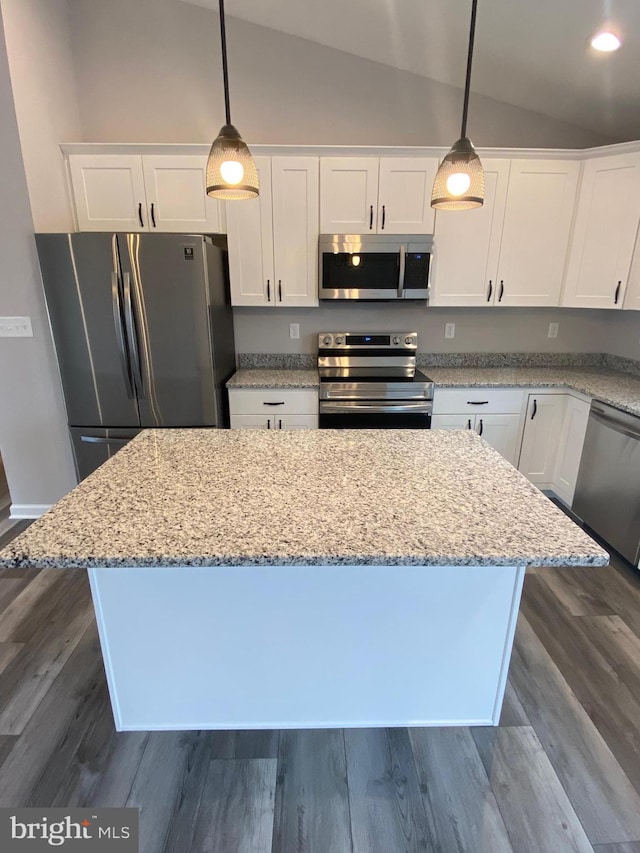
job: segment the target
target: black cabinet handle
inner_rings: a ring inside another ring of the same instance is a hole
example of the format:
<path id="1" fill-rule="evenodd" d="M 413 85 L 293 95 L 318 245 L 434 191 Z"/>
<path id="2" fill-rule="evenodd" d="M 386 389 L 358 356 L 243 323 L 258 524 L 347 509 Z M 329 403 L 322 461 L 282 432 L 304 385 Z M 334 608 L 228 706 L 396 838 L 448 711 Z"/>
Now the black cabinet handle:
<path id="1" fill-rule="evenodd" d="M 269 303 L 271 301 L 270 288 L 270 280 L 267 280 L 267 299 Z"/>
<path id="2" fill-rule="evenodd" d="M 618 281 L 617 286 L 615 292 L 614 304 L 617 304 L 618 302 L 621 286 L 621 281 Z"/>
<path id="3" fill-rule="evenodd" d="M 484 405 L 488 404 L 489 401 L 467 401 L 468 406 L 469 405 Z"/>
<path id="4" fill-rule="evenodd" d="M 491 300 L 493 288 L 492 280 L 490 280 L 489 283 L 489 289 L 487 298 L 487 302 L 490 302 Z"/>
<path id="5" fill-rule="evenodd" d="M 267 422 L 267 428 L 270 429 L 271 429 L 271 419 L 268 419 Z"/>
<path id="6" fill-rule="evenodd" d="M 370 223 L 369 227 L 371 231 L 372 230 L 373 224 L 373 205 L 371 205 L 370 208 Z"/>
<path id="7" fill-rule="evenodd" d="M 268 402 L 264 401 L 262 405 L 269 406 L 278 406 L 283 405 L 286 403 L 284 401 L 278 402 Z"/>
<path id="8" fill-rule="evenodd" d="M 468 419 L 467 429 L 471 430 L 471 421 L 472 420 Z"/>
<path id="9" fill-rule="evenodd" d="M 278 282 L 278 289 L 279 301 L 282 302 L 282 283 L 280 279 Z"/>
<path id="10" fill-rule="evenodd" d="M 500 290 L 499 297 L 498 301 L 500 302 L 502 300 L 504 293 L 504 283 L 502 279 L 500 282 Z"/>
<path id="11" fill-rule="evenodd" d="M 141 227 L 144 227 L 144 223 L 142 215 L 142 203 L 139 203 L 138 208 L 138 214 L 139 222 Z"/>
<path id="12" fill-rule="evenodd" d="M 480 420 L 479 435 L 482 436 L 483 432 L 483 421 L 481 418 Z"/>
<path id="13" fill-rule="evenodd" d="M 278 421 L 278 429 L 282 430 L 282 421 L 280 418 Z"/>
<path id="14" fill-rule="evenodd" d="M 532 421 L 535 417 L 537 413 L 537 401 L 535 398 L 533 404 L 533 409 L 531 417 L 531 419 Z"/>
<path id="15" fill-rule="evenodd" d="M 386 218 L 386 208 L 384 204 L 382 207 L 382 219 L 381 230 L 384 230 Z"/>
<path id="16" fill-rule="evenodd" d="M 154 208 L 154 204 L 152 201 L 151 206 L 151 215 L 152 223 L 154 228 L 157 227 L 156 224 Z"/>

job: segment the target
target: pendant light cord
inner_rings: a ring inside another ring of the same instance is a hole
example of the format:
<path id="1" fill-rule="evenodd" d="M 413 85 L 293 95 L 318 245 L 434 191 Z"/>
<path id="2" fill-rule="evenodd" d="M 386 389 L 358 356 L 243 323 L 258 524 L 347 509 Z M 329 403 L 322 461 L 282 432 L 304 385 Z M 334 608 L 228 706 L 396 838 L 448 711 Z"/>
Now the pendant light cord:
<path id="1" fill-rule="evenodd" d="M 230 126 L 231 122 L 229 96 L 228 68 L 227 61 L 226 36 L 225 23 L 224 0 L 219 0 L 220 31 L 221 35 L 222 57 L 223 76 L 224 86 L 225 111 L 226 115 L 226 124 Z"/>
<path id="2" fill-rule="evenodd" d="M 466 137 L 467 120 L 470 91 L 471 74 L 476 22 L 477 0 L 472 0 L 472 8 L 470 29 L 468 53 L 466 78 L 465 85 L 464 101 L 462 122 L 461 137 Z M 220 0 L 221 5 L 224 0 Z"/>

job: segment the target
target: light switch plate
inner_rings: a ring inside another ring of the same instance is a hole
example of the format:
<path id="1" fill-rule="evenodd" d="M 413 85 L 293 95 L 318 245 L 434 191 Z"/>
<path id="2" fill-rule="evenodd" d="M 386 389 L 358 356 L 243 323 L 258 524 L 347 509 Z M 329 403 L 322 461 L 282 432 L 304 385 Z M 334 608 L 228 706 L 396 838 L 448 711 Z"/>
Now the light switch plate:
<path id="1" fill-rule="evenodd" d="M 33 332 L 30 317 L 0 317 L 0 337 L 33 337 Z"/>
<path id="2" fill-rule="evenodd" d="M 451 339 L 455 338 L 455 323 L 445 323 L 445 339 Z"/>
<path id="3" fill-rule="evenodd" d="M 557 338 L 559 329 L 559 323 L 550 322 L 548 330 L 548 338 Z"/>

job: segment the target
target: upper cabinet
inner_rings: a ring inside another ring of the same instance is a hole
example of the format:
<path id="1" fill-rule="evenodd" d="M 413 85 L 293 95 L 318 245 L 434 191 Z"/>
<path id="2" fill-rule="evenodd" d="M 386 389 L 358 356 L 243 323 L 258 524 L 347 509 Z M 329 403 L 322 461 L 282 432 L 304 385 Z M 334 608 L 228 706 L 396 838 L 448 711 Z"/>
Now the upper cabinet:
<path id="1" fill-rule="evenodd" d="M 69 156 L 69 166 L 79 230 L 84 231 L 142 231 L 223 233 L 225 229 L 223 205 L 218 201 L 207 197 L 205 192 L 206 156 L 196 155 L 129 155 L 75 154 Z"/>
<path id="2" fill-rule="evenodd" d="M 623 306 L 640 217 L 640 154 L 634 153 L 593 159 L 585 163 L 566 278 L 563 305 L 579 307 L 619 309 Z M 637 307 L 629 303 L 626 307 Z"/>
<path id="3" fill-rule="evenodd" d="M 434 226 L 434 212 L 430 205 L 432 188 L 439 161 L 434 157 L 388 158 L 366 157 L 322 157 L 320 165 L 320 232 L 327 234 L 353 234 L 376 233 L 407 234 L 432 234 Z"/>
<path id="4" fill-rule="evenodd" d="M 579 163 L 565 160 L 487 160 L 485 164 L 485 202 L 482 208 L 463 212 L 439 211 L 436 219 L 431 304 L 445 306 L 539 306 L 558 305 L 559 301 L 579 175 Z"/>
<path id="5" fill-rule="evenodd" d="M 317 157 L 255 157 L 260 183 L 260 196 L 254 200 L 231 203 L 227 206 L 227 226 L 232 304 L 250 306 L 317 306 L 318 184 L 319 162 Z"/>

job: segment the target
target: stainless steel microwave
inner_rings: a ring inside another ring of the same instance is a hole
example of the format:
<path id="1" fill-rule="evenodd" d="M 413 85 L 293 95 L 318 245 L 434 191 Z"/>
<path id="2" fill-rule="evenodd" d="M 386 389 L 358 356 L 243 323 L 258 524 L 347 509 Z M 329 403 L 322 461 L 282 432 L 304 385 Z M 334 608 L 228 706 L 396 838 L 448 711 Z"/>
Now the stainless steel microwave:
<path id="1" fill-rule="evenodd" d="M 419 235 L 321 235 L 319 241 L 319 299 L 324 300 L 334 299 L 345 300 L 427 300 L 429 293 L 429 272 L 433 241 L 432 237 Z"/>

